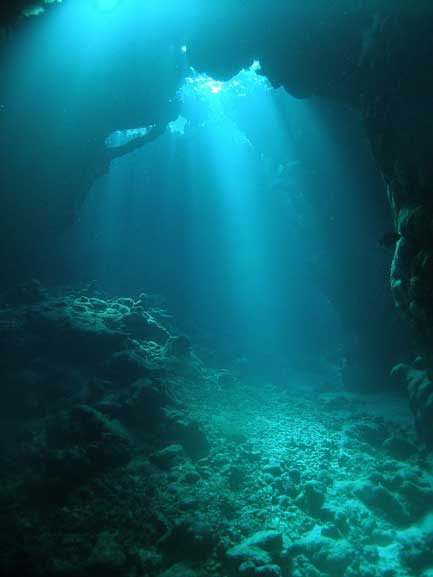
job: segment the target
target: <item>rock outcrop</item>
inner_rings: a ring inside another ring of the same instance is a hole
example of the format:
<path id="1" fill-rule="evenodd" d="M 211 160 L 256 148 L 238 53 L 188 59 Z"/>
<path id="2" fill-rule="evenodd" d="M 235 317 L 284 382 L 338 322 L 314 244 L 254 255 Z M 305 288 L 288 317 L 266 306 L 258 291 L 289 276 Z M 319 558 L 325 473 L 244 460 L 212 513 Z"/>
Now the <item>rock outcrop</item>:
<path id="1" fill-rule="evenodd" d="M 145 294 L 135 298 L 114 298 L 84 289 L 54 294 L 33 281 L 0 295 L 0 377 L 3 384 L 0 414 L 2 436 L 0 458 L 2 466 L 0 500 L 2 526 L 9 536 L 0 545 L 0 572 L 5 575 L 78 575 L 107 572 L 111 575 L 123 574 L 126 565 L 152 566 L 155 560 L 144 553 L 135 562 L 126 554 L 124 542 L 120 543 L 110 516 L 125 518 L 121 508 L 134 510 L 140 500 L 144 515 L 127 522 L 143 535 L 144 543 L 157 540 L 168 530 L 174 531 L 175 519 L 166 525 L 152 518 L 152 511 L 145 511 L 152 494 L 157 501 L 152 475 L 160 469 L 162 477 L 174 468 L 182 469 L 187 484 L 195 484 L 199 477 L 193 463 L 209 453 L 209 443 L 202 425 L 177 398 L 182 379 L 204 379 L 205 370 L 186 336 L 177 336 L 158 319 L 163 311 L 150 307 Z M 75 569 L 70 568 L 75 560 L 65 552 L 69 545 L 54 537 L 54 533 L 65 536 L 73 524 L 80 533 L 76 550 L 80 554 Z M 97 527 L 89 520 L 98 517 Z"/>
<path id="2" fill-rule="evenodd" d="M 85 577 L 90 575 L 169 577 L 231 576 L 236 577 L 300 577 L 304 575 L 380 577 L 389 566 L 389 556 L 382 557 L 383 550 L 390 545 L 395 574 L 428 576 L 431 565 L 432 531 L 428 513 L 433 503 L 433 470 L 431 460 L 416 440 L 416 433 L 403 397 L 389 391 L 374 395 L 282 389 L 265 381 L 253 388 L 247 378 L 229 378 L 229 372 L 207 367 L 197 356 L 193 343 L 166 325 L 163 311 L 150 307 L 148 297 L 120 298 L 78 289 L 54 293 L 34 282 L 2 296 L 0 312 L 0 378 L 3 385 L 0 425 L 0 573 L 6 577 Z M 423 411 L 431 383 L 420 363 L 415 370 L 403 365 L 394 371 L 395 380 L 412 381 L 413 409 Z M 125 325 L 124 320 L 133 312 L 147 321 L 150 315 L 169 336 L 165 344 L 152 341 L 139 324 Z"/>

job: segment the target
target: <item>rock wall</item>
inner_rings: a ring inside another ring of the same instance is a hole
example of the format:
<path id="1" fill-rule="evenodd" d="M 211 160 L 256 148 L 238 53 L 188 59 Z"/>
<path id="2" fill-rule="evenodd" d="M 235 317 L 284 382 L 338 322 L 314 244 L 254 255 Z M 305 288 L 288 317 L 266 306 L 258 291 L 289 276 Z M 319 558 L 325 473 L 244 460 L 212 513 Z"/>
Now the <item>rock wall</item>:
<path id="1" fill-rule="evenodd" d="M 432 105 L 433 85 L 429 71 L 433 61 L 433 7 L 424 1 L 411 6 L 403 2 L 356 2 L 345 3 L 324 1 L 272 5 L 272 13 L 261 1 L 254 4 L 255 9 L 247 15 L 235 14 L 239 25 L 243 20 L 242 41 L 237 44 L 245 59 L 253 57 L 260 60 L 263 72 L 275 86 L 282 85 L 291 94 L 301 97 L 316 95 L 335 99 L 361 112 L 372 149 L 384 178 L 396 230 L 402 237 L 396 248 L 391 280 L 392 289 L 397 306 L 416 328 L 419 334 L 431 341 L 431 328 L 433 324 L 433 305 L 431 299 L 433 284 L 432 262 L 433 204 L 431 198 L 433 178 L 433 162 L 431 146 L 433 135 Z M 218 42 L 216 29 L 214 38 L 197 43 L 193 56 L 199 66 L 229 77 L 233 70 L 228 54 L 234 49 L 229 38 Z"/>

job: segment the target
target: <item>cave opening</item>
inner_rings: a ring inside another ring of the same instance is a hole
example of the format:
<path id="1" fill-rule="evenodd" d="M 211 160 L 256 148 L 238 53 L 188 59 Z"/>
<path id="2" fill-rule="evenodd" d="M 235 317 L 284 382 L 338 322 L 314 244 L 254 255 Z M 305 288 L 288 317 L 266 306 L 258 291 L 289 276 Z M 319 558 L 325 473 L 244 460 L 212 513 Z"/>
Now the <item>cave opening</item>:
<path id="1" fill-rule="evenodd" d="M 432 86 L 424 71 L 433 63 L 433 12 L 427 8 L 408 9 L 405 3 L 362 2 L 253 0 L 76 0 L 23 2 L 20 10 L 0 9 L 0 192 L 3 200 L 0 215 L 2 280 L 0 284 L 0 520 L 0 573 L 6 577 L 84 577 L 89 574 L 123 577 L 431 577 L 433 573 L 433 365 L 431 189 Z"/>
<path id="2" fill-rule="evenodd" d="M 259 61 L 223 82 L 190 68 L 176 96 L 180 100 L 179 115 L 157 139 L 113 161 L 107 174 L 92 189 L 74 224 L 64 236 L 64 246 L 59 259 L 69 267 L 56 266 L 54 272 L 83 283 L 92 281 L 116 294 L 138 294 L 144 288 L 162 296 L 182 328 L 197 344 L 227 366 L 248 357 L 254 379 L 269 378 L 278 383 L 309 378 L 342 386 L 345 367 L 352 362 L 360 373 L 359 381 L 370 377 L 372 390 L 380 378 L 387 388 L 385 373 L 393 358 L 382 358 L 393 346 L 381 344 L 384 332 L 374 338 L 377 324 L 359 335 L 365 309 L 359 319 L 347 318 L 357 288 L 344 285 L 361 281 L 367 272 L 354 269 L 360 265 L 353 253 L 363 251 L 369 267 L 389 268 L 390 254 L 377 244 L 383 229 L 392 226 L 384 213 L 372 224 L 369 205 L 354 191 L 344 204 L 340 198 L 343 191 L 381 185 L 366 145 L 347 153 L 334 136 L 336 119 L 325 119 L 330 103 L 302 101 L 288 95 L 283 89 L 274 89 L 265 76 L 260 75 Z M 151 133 L 152 127 L 115 131 L 105 140 L 107 147 L 123 147 Z M 376 296 L 391 312 L 392 301 L 383 279 L 377 279 Z M 360 141 L 363 136 L 358 120 L 347 113 L 345 130 L 357 130 Z M 393 315 L 386 329 L 391 336 L 398 316 Z M 372 227 L 372 237 L 365 247 L 365 227 Z M 338 258 L 343 271 L 336 274 L 332 260 Z M 366 165 L 359 168 L 359 154 L 364 154 Z M 344 305 L 341 289 L 349 293 Z"/>

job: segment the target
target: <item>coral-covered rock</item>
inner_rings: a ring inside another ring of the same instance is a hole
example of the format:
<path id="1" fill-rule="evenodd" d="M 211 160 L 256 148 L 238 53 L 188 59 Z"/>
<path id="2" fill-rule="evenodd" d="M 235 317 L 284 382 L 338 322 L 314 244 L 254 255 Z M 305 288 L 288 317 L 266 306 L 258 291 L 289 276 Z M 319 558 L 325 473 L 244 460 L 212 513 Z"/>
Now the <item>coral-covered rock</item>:
<path id="1" fill-rule="evenodd" d="M 165 345 L 164 353 L 169 356 L 179 357 L 181 358 L 189 355 L 191 351 L 191 343 L 189 339 L 184 334 L 179 336 L 173 336 L 168 339 Z"/>
<path id="2" fill-rule="evenodd" d="M 433 446 L 433 381 L 430 370 L 421 370 L 410 368 L 407 373 L 407 383 L 410 402 L 412 410 L 414 413 L 418 430 L 423 439 L 429 446 Z"/>
<path id="3" fill-rule="evenodd" d="M 254 577 L 259 575 L 272 577 L 281 575 L 281 564 L 284 560 L 285 547 L 282 533 L 274 530 L 264 530 L 256 533 L 239 544 L 229 549 L 226 553 L 228 566 L 235 570 L 236 574 L 250 576 Z"/>
<path id="4" fill-rule="evenodd" d="M 145 340 L 153 341 L 163 346 L 165 345 L 169 338 L 169 332 L 163 327 L 148 313 L 141 314 L 137 312 L 126 313 L 128 314 L 123 315 L 122 320 L 123 325 L 137 338 L 141 338 Z"/>
<path id="5" fill-rule="evenodd" d="M 308 559 L 312 566 L 322 574 L 338 577 L 343 577 L 343 575 L 350 574 L 345 572 L 352 566 L 356 572 L 357 566 L 357 555 L 356 550 L 351 543 L 344 539 L 336 540 L 322 536 L 321 531 L 319 527 L 314 527 L 304 538 L 299 541 L 294 543 L 289 552 L 294 558 L 296 567 L 299 558 L 302 567 L 302 557 Z"/>

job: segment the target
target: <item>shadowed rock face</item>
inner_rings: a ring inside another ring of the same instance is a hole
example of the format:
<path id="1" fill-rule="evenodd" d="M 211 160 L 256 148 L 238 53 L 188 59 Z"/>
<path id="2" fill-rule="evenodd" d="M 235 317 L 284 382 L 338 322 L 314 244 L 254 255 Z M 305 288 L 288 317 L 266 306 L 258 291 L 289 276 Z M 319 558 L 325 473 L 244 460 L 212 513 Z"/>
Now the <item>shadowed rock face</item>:
<path id="1" fill-rule="evenodd" d="M 20 21 L 2 52 L 2 68 L 8 81 L 1 86 L 0 135 L 1 160 L 0 179 L 2 214 L 0 218 L 2 233 L 1 257 L 8 275 L 14 276 L 29 263 L 37 237 L 39 252 L 56 235 L 75 219 L 82 201 L 95 179 L 108 169 L 110 161 L 117 155 L 126 153 L 129 149 L 106 149 L 104 142 L 108 135 L 119 127 L 156 126 L 143 140 L 150 140 L 160 134 L 167 122 L 177 117 L 176 91 L 181 77 L 176 60 L 171 55 L 167 38 L 147 37 L 146 42 L 151 42 L 152 49 L 148 50 L 142 40 L 142 50 L 136 51 L 133 37 L 120 46 L 107 47 L 107 55 L 92 62 L 92 74 L 86 76 L 83 90 L 76 90 L 77 72 L 86 67 L 86 57 L 75 47 L 72 38 L 62 39 L 66 27 L 61 25 L 48 42 L 44 42 L 44 30 L 40 30 L 40 22 L 62 17 L 67 19 L 66 5 L 48 11 L 47 15 Z"/>
<path id="2" fill-rule="evenodd" d="M 19 274 L 31 257 L 35 238 L 40 246 L 69 224 L 94 180 L 108 168 L 112 155 L 104 148 L 104 139 L 115 129 L 156 125 L 148 139 L 158 136 L 178 113 L 175 94 L 185 72 L 173 51 L 173 43 L 186 42 L 191 65 L 220 78 L 228 78 L 255 59 L 261 60 L 263 74 L 274 84 L 301 98 L 315 95 L 335 99 L 361 112 L 375 159 L 383 175 L 395 225 L 402 238 L 397 242 L 391 273 L 391 287 L 397 307 L 416 329 L 425 350 L 431 349 L 433 322 L 433 200 L 432 116 L 433 88 L 430 71 L 433 60 L 433 8 L 429 2 L 417 2 L 415 8 L 406 2 L 361 1 L 305 0 L 301 2 L 210 0 L 204 3 L 197 0 L 168 18 L 164 32 L 144 31 L 136 26 L 126 41 L 108 50 L 104 61 L 96 64 L 83 96 L 74 96 L 74 71 L 81 63 L 73 45 L 66 48 L 67 63 L 65 67 L 65 51 L 53 52 L 49 59 L 35 58 L 33 74 L 24 78 L 13 77 L 15 60 L 9 57 L 18 41 L 31 33 L 37 36 L 39 24 L 68 9 L 69 2 L 50 7 L 43 16 L 19 21 L 16 5 L 1 10 L 3 26 L 1 64 L 5 78 L 14 78 L 15 91 L 7 80 L 1 86 L 0 133 L 1 259 L 8 276 Z M 69 122 L 71 108 L 75 114 L 75 124 Z"/>
<path id="3" fill-rule="evenodd" d="M 314 95 L 336 99 L 361 111 L 372 149 L 385 181 L 396 229 L 404 237 L 397 244 L 392 270 L 391 283 L 396 304 L 430 345 L 433 320 L 433 302 L 430 297 L 433 287 L 432 259 L 433 205 L 431 198 L 433 178 L 433 161 L 431 147 L 433 128 L 431 117 L 433 83 L 428 72 L 433 61 L 433 9 L 421 3 L 411 9 L 397 2 L 392 7 L 377 3 L 350 2 L 343 10 L 340 2 L 308 2 L 299 7 L 278 2 L 276 11 L 272 3 L 272 15 L 263 12 L 260 16 L 266 24 L 255 28 L 252 22 L 248 28 L 242 50 L 260 60 L 263 72 L 274 85 L 282 85 L 293 95 L 303 97 Z M 210 63 L 216 73 L 231 74 L 231 67 L 223 68 L 224 53 L 231 51 L 228 39 L 220 50 L 214 50 L 222 59 Z M 201 45 L 192 55 L 197 57 L 200 66 L 205 67 L 207 60 L 206 50 Z"/>

